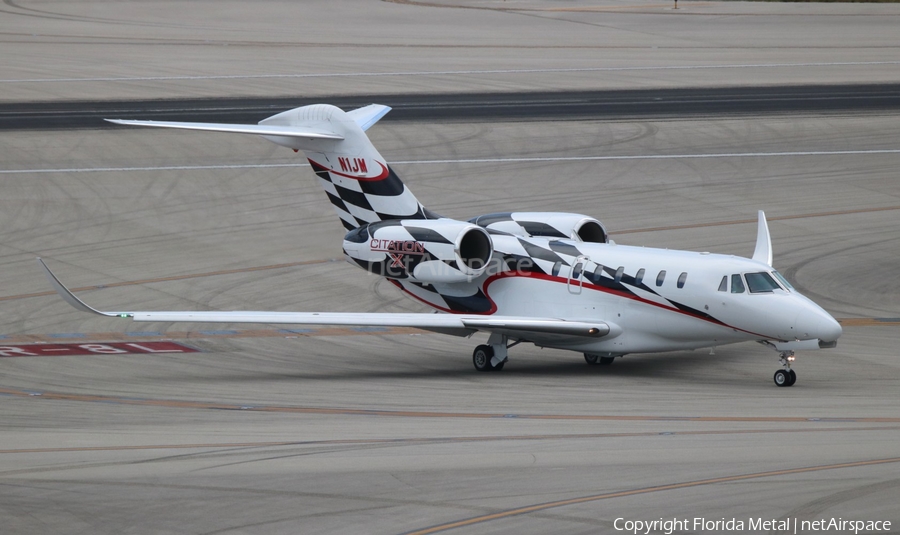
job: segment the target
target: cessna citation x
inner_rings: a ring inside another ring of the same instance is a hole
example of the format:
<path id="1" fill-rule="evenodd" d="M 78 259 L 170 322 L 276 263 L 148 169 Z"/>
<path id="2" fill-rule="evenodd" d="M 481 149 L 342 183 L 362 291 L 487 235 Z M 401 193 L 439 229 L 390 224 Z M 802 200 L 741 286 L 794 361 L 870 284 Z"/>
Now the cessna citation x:
<path id="1" fill-rule="evenodd" d="M 423 206 L 397 176 L 364 133 L 391 109 L 375 104 L 348 112 L 322 104 L 300 107 L 270 117 L 255 125 L 113 120 L 116 124 L 251 134 L 292 149 L 303 150 L 317 178 L 347 231 L 342 244 L 348 262 L 385 278 L 403 292 L 435 309 L 436 313 L 352 313 L 244 311 L 97 311 L 76 297 L 37 259 L 57 292 L 76 309 L 106 316 L 156 322 L 200 322 L 409 327 L 467 337 L 480 330 L 490 334 L 486 344 L 475 347 L 472 362 L 478 371 L 498 371 L 506 364 L 509 348 L 521 342 L 584 353 L 587 364 L 609 364 L 626 354 L 698 349 L 755 340 L 779 352 L 781 367 L 773 377 L 779 387 L 794 385 L 797 376 L 791 368 L 795 350 L 834 347 L 843 329 L 831 315 L 796 290 L 772 266 L 772 247 L 764 212 L 759 212 L 757 244 L 751 259 L 727 255 L 615 245 L 599 220 L 581 214 L 546 212 L 493 213 L 462 221 L 441 217 Z"/>

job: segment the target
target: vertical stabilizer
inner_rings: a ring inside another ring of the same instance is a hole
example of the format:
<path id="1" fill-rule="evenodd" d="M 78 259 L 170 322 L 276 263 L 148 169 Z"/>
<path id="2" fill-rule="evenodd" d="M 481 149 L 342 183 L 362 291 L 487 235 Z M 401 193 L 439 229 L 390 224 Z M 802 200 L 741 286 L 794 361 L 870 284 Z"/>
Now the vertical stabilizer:
<path id="1" fill-rule="evenodd" d="M 373 105 L 348 113 L 332 105 L 317 104 L 288 110 L 261 121 L 259 125 L 332 132 L 341 139 L 331 139 L 277 136 L 264 136 L 267 140 L 298 150 L 303 150 L 319 181 L 345 227 L 350 230 L 367 223 L 395 219 L 427 219 L 426 211 L 411 192 L 404 185 L 370 141 L 364 131 L 389 111 L 388 107 Z"/>

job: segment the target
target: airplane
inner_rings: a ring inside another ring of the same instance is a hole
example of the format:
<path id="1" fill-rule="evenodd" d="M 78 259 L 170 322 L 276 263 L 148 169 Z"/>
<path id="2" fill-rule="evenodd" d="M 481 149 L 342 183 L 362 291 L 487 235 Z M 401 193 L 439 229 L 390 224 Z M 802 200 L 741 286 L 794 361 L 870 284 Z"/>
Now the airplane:
<path id="1" fill-rule="evenodd" d="M 816 303 L 802 295 L 774 267 L 771 240 L 764 212 L 759 210 L 756 245 L 752 257 L 620 245 L 611 240 L 603 223 L 583 214 L 552 212 L 515 212 L 483 214 L 464 221 L 443 217 L 424 207 L 370 142 L 365 132 L 391 109 L 377 103 L 347 112 L 328 104 L 315 104 L 284 111 L 252 125 L 107 119 L 114 124 L 260 135 L 273 143 L 303 152 L 345 230 L 343 253 L 351 264 L 383 277 L 408 296 L 433 308 L 433 313 L 351 313 L 244 311 L 101 311 L 87 305 L 64 286 L 39 257 L 38 263 L 59 295 L 78 310 L 104 316 L 154 322 L 197 322 L 406 327 L 465 337 L 480 331 L 490 336 L 473 351 L 472 363 L 478 372 L 500 371 L 508 361 L 509 349 L 521 342 L 582 353 L 587 364 L 607 365 L 628 354 L 692 350 L 754 340 L 778 352 L 781 367 L 773 376 L 779 388 L 795 384 L 794 351 L 835 347 L 842 330 L 840 324 Z"/>

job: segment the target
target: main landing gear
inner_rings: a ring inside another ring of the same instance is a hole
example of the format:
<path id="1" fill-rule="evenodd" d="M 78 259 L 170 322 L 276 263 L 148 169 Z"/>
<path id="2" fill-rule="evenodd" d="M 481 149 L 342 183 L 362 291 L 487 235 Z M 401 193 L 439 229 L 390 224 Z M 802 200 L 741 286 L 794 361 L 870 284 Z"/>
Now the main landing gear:
<path id="1" fill-rule="evenodd" d="M 584 358 L 587 364 L 592 365 L 600 364 L 601 365 L 611 365 L 615 360 L 615 356 L 603 356 L 595 354 L 585 353 Z"/>
<path id="2" fill-rule="evenodd" d="M 791 362 L 795 361 L 794 351 L 784 351 L 780 353 L 780 362 L 784 368 L 774 373 L 774 381 L 777 386 L 782 387 L 788 387 L 793 385 L 797 379 L 796 374 L 791 368 Z"/>
<path id="3" fill-rule="evenodd" d="M 473 353 L 473 364 L 476 370 L 481 372 L 494 371 L 501 371 L 508 359 L 508 349 L 519 342 L 508 345 L 508 337 L 494 333 L 489 337 L 487 345 L 480 345 L 476 347 Z"/>

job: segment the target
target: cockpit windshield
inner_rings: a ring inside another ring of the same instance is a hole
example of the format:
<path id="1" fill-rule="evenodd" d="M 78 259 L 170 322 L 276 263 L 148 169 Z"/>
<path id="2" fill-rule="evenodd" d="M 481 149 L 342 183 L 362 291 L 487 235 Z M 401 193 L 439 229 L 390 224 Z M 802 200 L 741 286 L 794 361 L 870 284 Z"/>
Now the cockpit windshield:
<path id="1" fill-rule="evenodd" d="M 771 275 L 766 272 L 758 272 L 756 273 L 745 273 L 744 276 L 748 286 L 750 293 L 768 293 L 781 288 Z"/>

